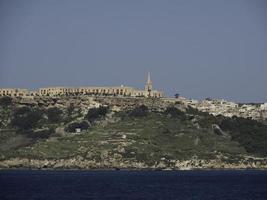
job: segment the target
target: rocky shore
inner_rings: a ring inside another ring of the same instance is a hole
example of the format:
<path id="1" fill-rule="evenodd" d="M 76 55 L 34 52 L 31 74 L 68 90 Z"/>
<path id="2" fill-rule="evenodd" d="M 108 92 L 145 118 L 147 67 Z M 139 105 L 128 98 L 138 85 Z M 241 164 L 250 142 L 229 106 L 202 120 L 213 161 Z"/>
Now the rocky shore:
<path id="1" fill-rule="evenodd" d="M 135 162 L 127 160 L 120 161 L 118 160 L 105 160 L 101 161 L 91 160 L 85 159 L 81 157 L 74 157 L 76 158 L 64 159 L 46 159 L 42 160 L 22 158 L 14 158 L 6 160 L 0 162 L 0 169 L 12 169 L 17 168 L 40 169 L 82 169 L 87 170 L 94 169 L 105 170 L 110 169 L 110 170 L 114 169 L 118 170 L 121 169 L 144 170 L 183 170 L 206 169 L 267 169 L 267 159 L 244 159 L 234 163 L 231 163 L 217 159 L 211 160 L 203 160 L 199 159 L 191 160 L 171 160 L 167 162 L 162 161 L 153 165 L 148 165 L 142 162 Z"/>

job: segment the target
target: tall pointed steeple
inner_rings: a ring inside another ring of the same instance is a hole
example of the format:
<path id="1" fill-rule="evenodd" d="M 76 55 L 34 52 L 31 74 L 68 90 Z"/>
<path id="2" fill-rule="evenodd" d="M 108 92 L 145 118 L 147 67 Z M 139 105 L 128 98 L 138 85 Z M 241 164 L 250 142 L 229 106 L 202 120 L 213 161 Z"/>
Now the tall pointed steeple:
<path id="1" fill-rule="evenodd" d="M 151 78 L 150 77 L 150 72 L 148 72 L 147 84 L 152 84 Z"/>
<path id="2" fill-rule="evenodd" d="M 151 77 L 150 76 L 150 72 L 148 72 L 147 82 L 145 86 L 145 90 L 149 92 L 151 92 L 153 88 L 152 85 Z"/>

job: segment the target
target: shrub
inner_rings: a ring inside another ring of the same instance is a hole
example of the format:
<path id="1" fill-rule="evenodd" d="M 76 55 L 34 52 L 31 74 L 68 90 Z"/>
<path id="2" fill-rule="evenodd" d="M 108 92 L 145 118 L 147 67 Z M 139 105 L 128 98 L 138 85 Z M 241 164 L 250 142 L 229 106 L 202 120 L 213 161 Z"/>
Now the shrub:
<path id="1" fill-rule="evenodd" d="M 234 118 L 226 118 L 221 122 L 220 126 L 222 130 L 227 131 L 228 131 L 230 135 L 231 135 L 233 140 L 238 141 L 249 153 L 253 153 L 258 155 L 267 156 L 267 125 L 265 125 L 261 123 L 254 120 L 237 117 L 232 117 Z"/>
<path id="2" fill-rule="evenodd" d="M 209 114 L 205 116 L 201 116 L 201 117 L 198 122 L 201 127 L 206 128 L 212 128 L 210 127 L 214 124 L 219 124 L 220 122 L 220 118 L 212 115 L 213 114 Z"/>
<path id="3" fill-rule="evenodd" d="M 171 115 L 171 117 L 179 118 L 180 119 L 185 120 L 186 118 L 186 114 L 180 110 L 175 107 L 168 107 L 165 112 L 167 114 Z"/>
<path id="4" fill-rule="evenodd" d="M 61 116 L 63 112 L 58 108 L 56 107 L 50 107 L 52 108 L 48 108 L 46 111 L 46 113 L 48 117 L 49 122 L 55 123 L 61 121 Z"/>
<path id="5" fill-rule="evenodd" d="M 8 106 L 12 104 L 12 98 L 8 96 L 3 96 L 5 97 L 1 97 L 0 100 L 0 106 L 4 106 L 4 107 Z"/>
<path id="6" fill-rule="evenodd" d="M 174 95 L 175 98 L 179 98 L 180 94 L 177 93 L 175 94 Z"/>
<path id="7" fill-rule="evenodd" d="M 67 108 L 67 112 L 68 116 L 71 116 L 72 115 L 75 108 L 73 103 L 71 103 Z"/>
<path id="8" fill-rule="evenodd" d="M 140 106 L 135 108 L 131 111 L 130 110 L 129 116 L 136 117 L 142 117 L 147 116 L 148 112 L 149 111 L 147 106 L 143 105 Z"/>
<path id="9" fill-rule="evenodd" d="M 50 128 L 51 129 L 45 129 L 34 131 L 29 131 L 28 130 L 27 135 L 33 139 L 44 139 L 49 138 L 49 136 L 55 132 L 54 129 Z"/>
<path id="10" fill-rule="evenodd" d="M 91 122 L 106 115 L 106 114 L 108 111 L 108 107 L 101 106 L 98 108 L 93 108 L 89 109 L 85 117 L 85 119 L 86 119 Z"/>
<path id="11" fill-rule="evenodd" d="M 79 128 L 82 130 L 87 130 L 90 126 L 88 122 L 84 121 L 80 122 L 74 122 L 68 125 L 65 129 L 65 131 L 70 132 L 75 132 L 76 129 Z"/>
<path id="12" fill-rule="evenodd" d="M 27 130 L 28 130 L 36 126 L 41 118 L 42 118 L 43 112 L 42 110 L 28 107 L 18 107 L 14 112 L 14 116 L 11 123 L 14 126 L 20 129 Z"/>

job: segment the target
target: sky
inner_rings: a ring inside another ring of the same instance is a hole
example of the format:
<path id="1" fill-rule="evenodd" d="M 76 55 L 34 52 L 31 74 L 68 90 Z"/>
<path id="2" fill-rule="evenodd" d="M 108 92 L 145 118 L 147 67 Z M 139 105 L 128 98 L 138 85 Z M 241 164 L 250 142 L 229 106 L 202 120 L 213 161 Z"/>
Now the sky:
<path id="1" fill-rule="evenodd" d="M 239 102 L 267 102 L 267 0 L 191 0 L 161 1 L 153 0 L 149 1 L 107 0 L 56 0 L 0 0 L 0 88 L 16 87 L 33 89 L 41 87 L 54 86 L 116 86 L 125 85 L 142 89 L 146 81 L 147 73 L 150 71 L 154 89 L 163 90 L 167 96 L 172 96 L 176 93 L 188 98 L 201 99 L 208 97 L 224 99 Z"/>

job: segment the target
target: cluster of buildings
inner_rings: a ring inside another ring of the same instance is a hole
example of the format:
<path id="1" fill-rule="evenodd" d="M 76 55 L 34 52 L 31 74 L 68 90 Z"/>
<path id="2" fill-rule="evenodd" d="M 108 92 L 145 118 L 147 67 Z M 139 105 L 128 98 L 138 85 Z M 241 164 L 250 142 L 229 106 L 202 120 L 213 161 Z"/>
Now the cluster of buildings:
<path id="1" fill-rule="evenodd" d="M 153 90 L 152 82 L 149 74 L 148 73 L 147 81 L 144 90 L 140 90 L 132 87 L 121 86 L 117 87 L 56 87 L 40 88 L 35 91 L 31 91 L 27 89 L 7 88 L 9 89 L 0 89 L 0 96 L 21 97 L 48 96 L 64 96 L 73 95 L 106 96 L 115 96 L 138 97 L 144 97 L 161 98 L 165 96 L 162 91 Z M 180 97 L 178 98 L 163 98 L 164 101 L 169 101 L 174 103 L 178 101 L 187 107 L 190 106 L 204 112 L 207 112 L 214 115 L 222 115 L 228 117 L 237 116 L 246 118 L 259 119 L 267 119 L 267 103 L 263 104 L 240 104 L 223 100 L 209 99 L 204 100 L 200 101 Z"/>
<path id="2" fill-rule="evenodd" d="M 150 76 L 150 74 L 148 74 L 147 82 L 144 90 L 140 90 L 132 87 L 118 86 L 120 87 L 76 87 L 78 88 L 70 87 L 57 87 L 39 88 L 38 90 L 34 91 L 30 91 L 26 89 L 20 89 L 8 88 L 0 89 L 0 96 L 22 97 L 31 96 L 51 96 L 74 95 L 93 95 L 114 96 L 118 96 L 141 97 L 149 97 L 160 98 L 164 96 L 163 92 L 155 90 L 153 90 L 152 82 Z"/>
<path id="3" fill-rule="evenodd" d="M 231 117 L 236 116 L 246 118 L 251 118 L 257 120 L 263 119 L 267 119 L 267 103 L 261 104 L 239 104 L 237 103 L 224 100 L 216 99 L 208 99 L 201 101 L 194 100 L 190 100 L 183 98 L 179 98 L 180 102 L 187 106 L 190 106 L 204 112 L 207 112 L 214 115 L 222 115 L 227 117 Z"/>
<path id="4" fill-rule="evenodd" d="M 29 91 L 26 89 L 10 88 L 0 88 L 0 96 L 6 96 L 17 97 L 21 96 L 21 97 L 29 95 Z"/>

